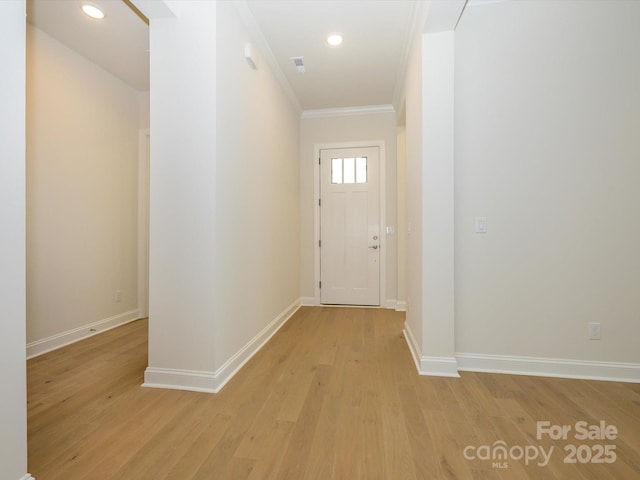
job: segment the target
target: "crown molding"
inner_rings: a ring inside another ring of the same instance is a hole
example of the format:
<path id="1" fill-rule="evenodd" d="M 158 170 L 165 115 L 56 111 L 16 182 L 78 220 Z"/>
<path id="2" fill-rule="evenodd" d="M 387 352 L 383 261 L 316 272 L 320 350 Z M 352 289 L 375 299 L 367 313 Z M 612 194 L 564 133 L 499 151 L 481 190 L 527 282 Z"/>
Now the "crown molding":
<path id="1" fill-rule="evenodd" d="M 466 6 L 471 6 L 469 7 L 477 6 L 481 6 L 498 3 L 504 3 L 512 1 L 513 0 L 467 0 L 467 2 Z"/>
<path id="2" fill-rule="evenodd" d="M 417 33 L 421 32 L 425 21 L 426 7 L 426 2 L 422 1 L 413 3 L 411 15 L 409 17 L 405 31 L 405 36 L 403 42 L 403 48 L 401 54 L 401 59 L 397 73 L 393 97 L 393 105 L 396 111 L 400 113 L 402 105 L 405 99 L 406 77 L 410 53 Z"/>
<path id="3" fill-rule="evenodd" d="M 326 109 L 304 110 L 301 116 L 302 119 L 311 118 L 318 118 L 329 117 L 344 116 L 365 115 L 374 114 L 395 113 L 395 109 L 393 105 L 388 104 L 386 105 L 358 106 L 358 107 L 330 108 Z"/>
<path id="4" fill-rule="evenodd" d="M 302 108 L 297 97 L 276 59 L 250 8 L 245 0 L 233 0 L 232 2 L 242 21 L 247 30 L 251 40 L 269 67 L 293 106 L 298 112 L 302 112 Z"/>

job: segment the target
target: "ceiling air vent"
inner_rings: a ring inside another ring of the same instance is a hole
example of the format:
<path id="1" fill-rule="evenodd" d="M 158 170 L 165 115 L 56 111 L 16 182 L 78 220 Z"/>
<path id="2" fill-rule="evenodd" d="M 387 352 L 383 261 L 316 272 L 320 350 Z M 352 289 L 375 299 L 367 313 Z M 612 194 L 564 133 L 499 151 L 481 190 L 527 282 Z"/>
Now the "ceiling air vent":
<path id="1" fill-rule="evenodd" d="M 293 63 L 297 69 L 299 73 L 305 73 L 305 65 L 304 67 L 303 57 L 291 57 L 291 59 Z"/>

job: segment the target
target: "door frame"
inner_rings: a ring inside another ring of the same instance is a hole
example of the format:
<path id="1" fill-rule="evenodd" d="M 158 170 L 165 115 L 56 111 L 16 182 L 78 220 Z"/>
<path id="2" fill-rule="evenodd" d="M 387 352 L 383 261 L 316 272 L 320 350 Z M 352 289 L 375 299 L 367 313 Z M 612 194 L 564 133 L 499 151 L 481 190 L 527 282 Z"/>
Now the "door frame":
<path id="1" fill-rule="evenodd" d="M 386 228 L 386 158 L 385 141 L 381 140 L 372 141 L 357 141 L 314 144 L 314 244 L 314 304 L 320 307 L 320 290 L 319 283 L 321 279 L 320 274 L 320 208 L 319 204 L 320 192 L 320 151 L 328 149 L 356 148 L 377 147 L 379 153 L 378 157 L 379 165 L 379 192 L 380 238 L 380 307 L 371 308 L 385 308 L 387 303 L 386 294 L 387 237 Z"/>

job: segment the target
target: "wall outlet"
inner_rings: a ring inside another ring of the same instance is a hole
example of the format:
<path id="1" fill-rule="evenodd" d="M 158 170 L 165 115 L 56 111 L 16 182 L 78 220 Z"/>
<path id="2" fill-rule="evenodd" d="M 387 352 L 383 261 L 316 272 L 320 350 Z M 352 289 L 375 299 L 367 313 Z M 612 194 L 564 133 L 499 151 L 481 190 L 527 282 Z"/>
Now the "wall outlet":
<path id="1" fill-rule="evenodd" d="M 121 302 L 122 300 L 122 291 L 120 290 L 116 290 L 115 293 L 115 302 Z"/>
<path id="2" fill-rule="evenodd" d="M 601 324 L 597 322 L 592 322 L 588 323 L 588 338 L 592 340 L 600 340 L 601 338 Z"/>

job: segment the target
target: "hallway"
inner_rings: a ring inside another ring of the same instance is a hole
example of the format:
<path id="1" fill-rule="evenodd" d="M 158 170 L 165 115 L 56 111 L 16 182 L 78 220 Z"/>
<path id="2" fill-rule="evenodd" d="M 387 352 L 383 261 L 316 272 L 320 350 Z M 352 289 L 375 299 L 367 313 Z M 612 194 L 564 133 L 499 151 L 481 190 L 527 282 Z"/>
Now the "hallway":
<path id="1" fill-rule="evenodd" d="M 473 373 L 463 372 L 461 379 L 418 376 L 402 333 L 404 314 L 382 309 L 302 307 L 255 357 L 217 395 L 140 387 L 146 362 L 147 321 L 138 321 L 28 361 L 29 469 L 38 480 L 68 479 L 157 479 L 348 480 L 363 479 L 399 480 L 495 478 L 521 479 L 560 478 L 633 478 L 638 475 L 640 443 L 640 386 L 633 384 Z M 563 464 L 565 442 L 536 441 L 536 421 L 548 420 L 556 424 L 573 424 L 580 419 L 596 425 L 601 419 L 618 426 L 619 436 L 615 441 L 617 460 L 614 464 L 588 465 Z M 507 469 L 495 470 L 490 461 L 464 460 L 465 446 L 491 445 L 499 439 L 510 445 L 533 445 L 556 448 L 547 467 L 512 459 Z"/>

